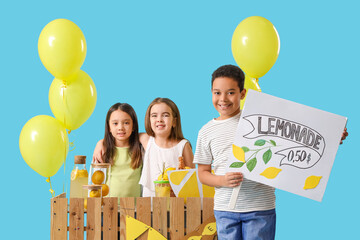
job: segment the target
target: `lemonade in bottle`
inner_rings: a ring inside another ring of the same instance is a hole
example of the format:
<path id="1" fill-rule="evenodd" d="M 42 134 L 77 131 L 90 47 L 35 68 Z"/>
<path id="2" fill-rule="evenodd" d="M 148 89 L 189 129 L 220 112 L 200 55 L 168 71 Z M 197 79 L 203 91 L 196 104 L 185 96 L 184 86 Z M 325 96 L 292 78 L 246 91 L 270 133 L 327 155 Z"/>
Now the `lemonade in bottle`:
<path id="1" fill-rule="evenodd" d="M 88 172 L 86 169 L 86 156 L 75 156 L 74 163 L 74 168 L 71 173 L 70 192 L 70 198 L 86 198 L 88 193 L 86 189 L 83 189 L 82 185 L 87 185 L 88 181 Z"/>

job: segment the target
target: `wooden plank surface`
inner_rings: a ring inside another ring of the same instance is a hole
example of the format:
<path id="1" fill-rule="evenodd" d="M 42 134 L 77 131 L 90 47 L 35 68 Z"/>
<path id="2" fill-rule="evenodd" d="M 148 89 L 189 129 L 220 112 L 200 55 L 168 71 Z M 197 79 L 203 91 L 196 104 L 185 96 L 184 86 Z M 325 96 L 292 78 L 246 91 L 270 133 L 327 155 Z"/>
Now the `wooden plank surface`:
<path id="1" fill-rule="evenodd" d="M 128 215 L 134 218 L 135 212 L 135 204 L 134 202 L 135 198 L 131 197 L 123 197 L 125 198 L 120 198 L 120 239 L 122 240 L 126 240 L 126 216 Z"/>
<path id="2" fill-rule="evenodd" d="M 103 239 L 110 240 L 117 240 L 118 238 L 118 207 L 117 209 L 118 199 L 115 197 L 105 197 L 107 198 L 103 198 L 104 205 L 103 206 Z"/>
<path id="3" fill-rule="evenodd" d="M 167 238 L 168 226 L 167 221 L 168 223 L 167 208 L 167 198 L 163 197 L 154 197 L 153 200 L 153 216 L 152 214 L 153 222 L 153 228 Z"/>
<path id="4" fill-rule="evenodd" d="M 197 197 L 189 197 L 187 198 L 186 211 L 186 233 L 187 233 L 194 231 L 200 224 L 201 226 L 201 198 Z"/>
<path id="5" fill-rule="evenodd" d="M 53 240 L 62 240 L 67 239 L 67 207 L 68 199 L 66 198 L 60 198 L 56 197 L 51 199 L 51 228 L 50 239 Z"/>
<path id="6" fill-rule="evenodd" d="M 170 235 L 170 239 L 174 240 L 182 238 L 184 235 L 184 198 L 172 197 L 170 199 L 169 197 L 170 203 L 170 231 L 169 229 Z"/>
<path id="7" fill-rule="evenodd" d="M 207 221 L 206 220 L 214 215 L 214 198 L 203 198 L 203 209 L 202 213 L 203 221 Z"/>
<path id="8" fill-rule="evenodd" d="M 84 199 L 82 198 L 70 198 L 69 217 L 69 240 L 83 240 L 84 238 Z"/>
<path id="9" fill-rule="evenodd" d="M 86 236 L 87 236 L 86 240 L 100 240 L 101 238 L 101 199 L 99 198 L 88 198 L 87 201 L 87 226 L 86 228 L 87 232 Z"/>
<path id="10" fill-rule="evenodd" d="M 136 219 L 144 223 L 149 226 L 151 226 L 151 198 L 149 197 L 138 197 L 140 198 L 136 198 Z M 148 232 L 147 231 L 139 237 L 138 240 L 147 240 L 148 236 Z"/>

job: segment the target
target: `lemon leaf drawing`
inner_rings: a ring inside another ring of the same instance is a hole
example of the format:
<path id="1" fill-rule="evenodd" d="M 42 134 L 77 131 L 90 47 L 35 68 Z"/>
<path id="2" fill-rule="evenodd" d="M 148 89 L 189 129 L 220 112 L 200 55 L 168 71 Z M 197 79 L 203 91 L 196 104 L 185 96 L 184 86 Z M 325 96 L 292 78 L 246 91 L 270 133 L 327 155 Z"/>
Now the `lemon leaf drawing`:
<path id="1" fill-rule="evenodd" d="M 262 157 L 265 164 L 267 164 L 271 158 L 272 157 L 272 153 L 271 149 L 268 149 L 263 155 Z"/>
<path id="2" fill-rule="evenodd" d="M 247 147 L 245 146 L 244 146 L 242 147 L 241 147 L 245 153 L 251 150 Z"/>
<path id="3" fill-rule="evenodd" d="M 240 147 L 237 146 L 233 144 L 232 147 L 233 154 L 236 159 L 240 161 L 245 163 L 245 154 L 244 150 Z"/>
<path id="4" fill-rule="evenodd" d="M 245 163 L 243 162 L 234 162 L 228 167 L 233 168 L 238 168 L 242 167 Z"/>
<path id="5" fill-rule="evenodd" d="M 311 175 L 313 176 L 309 176 L 305 181 L 304 189 L 306 190 L 307 189 L 312 189 L 317 187 L 322 177 L 323 176 L 315 176 Z"/>
<path id="6" fill-rule="evenodd" d="M 270 168 L 266 168 L 262 173 L 259 174 L 269 179 L 273 179 L 283 170 L 275 167 L 268 167 Z"/>
<path id="7" fill-rule="evenodd" d="M 276 146 L 276 142 L 274 140 L 270 140 L 270 143 L 274 146 Z"/>
<path id="8" fill-rule="evenodd" d="M 213 235 L 216 231 L 216 222 L 211 222 L 213 223 L 208 223 L 205 227 L 202 233 L 202 235 Z"/>
<path id="9" fill-rule="evenodd" d="M 246 164 L 247 167 L 250 172 L 254 169 L 257 163 L 257 159 L 256 158 L 252 158 L 254 159 L 249 160 Z"/>
<path id="10" fill-rule="evenodd" d="M 265 145 L 266 141 L 262 139 L 258 140 L 253 144 L 256 146 L 261 146 Z"/>

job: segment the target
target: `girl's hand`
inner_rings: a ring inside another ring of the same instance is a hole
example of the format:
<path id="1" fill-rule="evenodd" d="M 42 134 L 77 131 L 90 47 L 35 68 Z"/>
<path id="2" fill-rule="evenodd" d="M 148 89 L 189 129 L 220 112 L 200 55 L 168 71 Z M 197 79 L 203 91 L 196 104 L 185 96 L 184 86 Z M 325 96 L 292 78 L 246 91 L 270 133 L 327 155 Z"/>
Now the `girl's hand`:
<path id="1" fill-rule="evenodd" d="M 227 172 L 223 177 L 223 181 L 222 186 L 227 187 L 234 187 L 239 186 L 240 182 L 244 181 L 243 180 L 243 176 L 242 173 L 238 172 Z"/>
<path id="2" fill-rule="evenodd" d="M 341 145 L 343 143 L 343 139 L 344 141 L 348 135 L 347 128 L 345 128 L 342 134 L 342 137 L 340 143 Z"/>
<path id="3" fill-rule="evenodd" d="M 104 152 L 103 145 L 103 140 L 100 140 L 96 145 L 95 149 L 94 150 L 93 156 L 92 163 L 103 163 L 103 161 L 102 156 Z"/>

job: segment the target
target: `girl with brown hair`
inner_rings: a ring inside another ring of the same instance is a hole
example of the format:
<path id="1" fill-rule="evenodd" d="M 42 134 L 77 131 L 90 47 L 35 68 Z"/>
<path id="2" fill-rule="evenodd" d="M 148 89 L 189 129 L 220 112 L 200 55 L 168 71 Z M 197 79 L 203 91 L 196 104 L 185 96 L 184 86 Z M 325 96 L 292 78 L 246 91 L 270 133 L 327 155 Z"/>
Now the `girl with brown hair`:
<path id="1" fill-rule="evenodd" d="M 111 163 L 112 167 L 111 166 L 110 197 L 140 197 L 141 193 L 141 188 L 139 184 L 139 179 L 141 174 L 142 158 L 141 145 L 139 139 L 137 116 L 133 108 L 128 103 L 115 103 L 107 112 L 105 124 L 105 134 L 102 143 L 102 148 L 103 152 L 100 158 L 93 158 L 93 162 L 100 162 Z"/>

